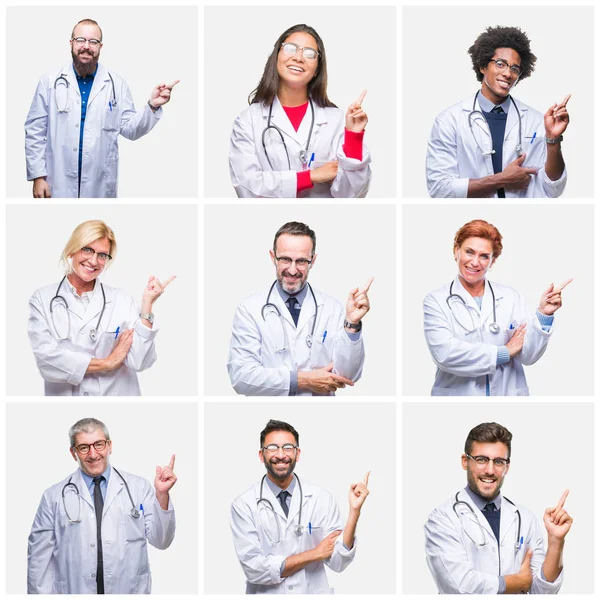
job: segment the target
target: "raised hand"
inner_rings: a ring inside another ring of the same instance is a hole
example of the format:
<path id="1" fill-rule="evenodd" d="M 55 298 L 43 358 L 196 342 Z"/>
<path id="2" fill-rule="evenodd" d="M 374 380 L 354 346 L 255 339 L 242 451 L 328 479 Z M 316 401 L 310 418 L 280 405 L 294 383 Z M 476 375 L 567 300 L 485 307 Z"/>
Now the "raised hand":
<path id="1" fill-rule="evenodd" d="M 169 490 L 173 487 L 177 480 L 177 478 L 174 472 L 175 455 L 173 454 L 168 465 L 164 467 L 156 466 L 156 474 L 154 482 L 154 486 L 157 494 L 156 496 L 168 494 Z"/>
<path id="2" fill-rule="evenodd" d="M 361 482 L 350 485 L 349 500 L 350 509 L 356 511 L 360 511 L 364 502 L 369 494 L 368 483 L 370 472 L 369 470 Z"/>
<path id="3" fill-rule="evenodd" d="M 563 289 L 574 280 L 570 278 L 557 287 L 552 284 L 544 291 L 538 309 L 541 313 L 549 316 L 554 314 L 562 305 L 562 298 L 561 294 Z"/>
<path id="4" fill-rule="evenodd" d="M 552 105 L 544 115 L 544 122 L 546 133 L 546 137 L 551 138 L 556 138 L 563 134 L 569 123 L 569 115 L 566 106 L 571 96 L 569 93 L 561 103 Z"/>
<path id="5" fill-rule="evenodd" d="M 368 292 L 375 277 L 371 277 L 363 289 L 355 288 L 350 291 L 346 306 L 346 320 L 353 324 L 358 324 L 370 309 L 370 305 L 368 297 Z"/>
<path id="6" fill-rule="evenodd" d="M 152 90 L 150 99 L 150 103 L 153 107 L 157 108 L 169 102 L 171 96 L 171 92 L 175 85 L 176 85 L 181 81 L 176 79 L 173 83 L 169 84 L 160 84 Z"/>
<path id="7" fill-rule="evenodd" d="M 364 130 L 368 122 L 367 114 L 362 110 L 362 103 L 366 95 L 367 91 L 365 88 L 360 94 L 356 101 L 349 107 L 345 117 L 347 130 L 358 133 Z"/>
<path id="8" fill-rule="evenodd" d="M 163 284 L 158 279 L 151 275 L 146 286 L 143 293 L 142 302 L 142 306 L 152 305 L 163 293 L 166 288 L 177 276 L 170 276 Z"/>
<path id="9" fill-rule="evenodd" d="M 564 539 L 571 527 L 573 520 L 564 508 L 565 501 L 569 493 L 568 488 L 562 495 L 556 506 L 552 508 L 547 508 L 544 514 L 544 523 L 549 535 L 559 540 Z"/>

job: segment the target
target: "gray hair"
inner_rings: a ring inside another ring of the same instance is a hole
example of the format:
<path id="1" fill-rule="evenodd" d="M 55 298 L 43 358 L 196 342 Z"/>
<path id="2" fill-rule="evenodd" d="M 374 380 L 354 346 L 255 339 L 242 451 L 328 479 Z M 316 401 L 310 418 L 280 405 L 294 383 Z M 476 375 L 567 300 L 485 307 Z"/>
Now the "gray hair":
<path id="1" fill-rule="evenodd" d="M 110 436 L 107 428 L 105 424 L 99 420 L 94 418 L 84 418 L 75 423 L 69 430 L 69 438 L 71 447 L 75 446 L 76 435 L 80 433 L 90 433 L 98 429 L 101 429 L 105 436 L 106 440 L 110 440 Z"/>

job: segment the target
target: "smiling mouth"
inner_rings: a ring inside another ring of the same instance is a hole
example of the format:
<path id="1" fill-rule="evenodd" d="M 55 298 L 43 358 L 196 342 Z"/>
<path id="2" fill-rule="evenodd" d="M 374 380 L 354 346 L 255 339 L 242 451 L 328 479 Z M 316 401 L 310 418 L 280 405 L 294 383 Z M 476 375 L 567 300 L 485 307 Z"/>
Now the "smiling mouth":
<path id="1" fill-rule="evenodd" d="M 296 65 L 289 65 L 287 68 L 293 72 L 298 73 L 304 73 L 304 69 Z"/>
<path id="2" fill-rule="evenodd" d="M 479 478 L 480 481 L 486 484 L 492 484 L 496 482 L 498 480 L 491 478 Z"/>

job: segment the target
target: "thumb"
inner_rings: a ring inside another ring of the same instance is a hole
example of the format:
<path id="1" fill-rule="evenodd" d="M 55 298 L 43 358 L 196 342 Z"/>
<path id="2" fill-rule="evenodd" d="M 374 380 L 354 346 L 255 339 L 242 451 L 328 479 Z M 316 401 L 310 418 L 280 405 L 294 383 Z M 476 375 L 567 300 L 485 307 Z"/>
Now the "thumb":
<path id="1" fill-rule="evenodd" d="M 334 363 L 332 362 L 323 370 L 330 372 L 332 371 L 334 367 Z"/>
<path id="2" fill-rule="evenodd" d="M 526 158 L 526 153 L 524 153 L 514 161 L 515 164 L 519 166 L 521 166 L 524 162 Z"/>
<path id="3" fill-rule="evenodd" d="M 521 571 L 528 570 L 530 570 L 530 564 L 533 553 L 533 550 L 530 548 L 527 552 L 524 559 L 521 567 Z"/>
<path id="4" fill-rule="evenodd" d="M 158 477 L 160 476 L 162 472 L 162 468 L 159 466 L 157 466 L 156 469 L 156 476 Z"/>
<path id="5" fill-rule="evenodd" d="M 544 291 L 544 294 L 548 294 L 551 293 L 554 289 L 554 283 L 551 283 L 549 287 Z"/>
<path id="6" fill-rule="evenodd" d="M 349 300 L 353 300 L 355 293 L 358 292 L 359 288 L 357 287 L 355 288 L 353 288 L 349 293 L 348 298 Z"/>

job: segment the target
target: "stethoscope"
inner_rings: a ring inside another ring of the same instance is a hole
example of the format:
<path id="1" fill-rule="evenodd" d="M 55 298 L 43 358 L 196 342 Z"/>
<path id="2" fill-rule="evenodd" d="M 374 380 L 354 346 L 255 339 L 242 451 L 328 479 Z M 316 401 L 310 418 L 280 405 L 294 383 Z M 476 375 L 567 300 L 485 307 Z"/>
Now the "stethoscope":
<path id="1" fill-rule="evenodd" d="M 273 105 L 273 101 L 269 108 L 267 127 L 263 129 L 261 138 L 264 151 L 271 170 L 275 170 L 269 157 L 265 142 L 265 138 L 266 132 L 270 129 L 274 129 L 278 134 L 283 144 L 287 159 L 288 166 L 288 170 L 291 170 L 291 165 L 289 153 L 285 142 L 284 135 L 280 128 L 271 123 Z M 306 146 L 299 151 L 299 157 L 303 166 L 307 165 L 308 150 L 313 132 L 315 119 L 315 113 L 312 99 L 310 97 L 309 100 L 311 111 L 311 124 L 307 141 Z"/>
<path id="2" fill-rule="evenodd" d="M 449 294 L 446 299 L 447 305 L 457 321 L 464 329 L 470 333 L 476 330 L 475 324 L 471 313 L 469 307 L 461 296 L 452 292 L 454 281 L 450 285 Z M 467 310 L 470 316 L 473 328 L 469 330 L 457 319 L 449 300 L 456 298 L 460 300 Z M 492 295 L 493 313 L 493 322 L 489 326 L 489 331 L 494 334 L 498 334 L 500 332 L 500 328 L 497 322 L 496 315 L 496 302 L 494 290 L 490 282 L 488 281 L 488 285 Z"/>
<path id="3" fill-rule="evenodd" d="M 263 509 L 271 512 L 277 527 L 277 541 L 271 539 L 268 530 L 266 533 L 272 543 L 279 543 L 281 540 L 281 528 L 273 506 L 269 499 L 263 497 L 263 487 L 266 476 L 266 473 L 261 480 L 259 498 L 257 501 L 257 505 L 259 512 L 263 506 Z M 303 535 L 304 531 L 304 527 L 301 522 L 302 518 L 303 492 L 299 477 L 294 473 L 298 486 L 300 494 L 300 499 L 298 521 L 294 529 L 294 533 L 299 537 Z"/>
<path id="4" fill-rule="evenodd" d="M 66 92 L 69 90 L 70 84 L 65 73 L 61 73 L 55 80 L 54 85 L 55 97 L 55 101 L 58 112 L 62 113 L 67 112 L 69 108 L 68 99 L 68 93 L 64 94 L 65 102 L 62 108 L 59 105 L 57 90 L 59 87 L 64 88 Z M 116 92 L 113 78 L 109 71 L 106 71 L 110 79 L 112 88 L 112 97 L 110 105 L 111 109 L 117 106 Z"/>
<path id="5" fill-rule="evenodd" d="M 477 546 L 481 547 L 487 545 L 487 538 L 483 527 L 470 504 L 462 500 L 459 500 L 458 495 L 461 492 L 457 492 L 455 496 L 455 502 L 453 505 L 453 510 L 461 523 L 463 530 L 469 539 Z M 461 504 L 467 506 L 475 521 L 479 526 L 482 537 L 482 542 L 480 543 L 474 540 L 469 533 L 464 527 L 461 517 L 462 512 L 459 514 L 456 507 Z M 515 507 L 516 512 L 518 519 L 518 526 L 515 547 L 515 553 L 518 552 L 522 544 L 521 533 L 522 521 L 520 511 L 513 502 L 504 496 L 503 497 L 505 500 Z"/>
<path id="6" fill-rule="evenodd" d="M 473 120 L 477 117 L 476 123 L 488 136 L 491 142 L 492 137 L 489 125 L 482 111 L 476 109 L 477 98 L 479 94 L 477 90 L 473 103 L 473 107 L 468 116 L 468 121 L 471 132 L 478 148 L 484 156 L 487 156 L 496 153 L 493 148 L 486 152 L 480 145 L 473 129 Z M 519 133 L 519 137 L 518 142 L 515 148 L 518 157 L 522 156 L 523 152 L 522 145 L 522 119 L 518 108 L 512 96 L 508 95 L 516 111 L 518 117 Z"/>
<path id="7" fill-rule="evenodd" d="M 81 502 L 82 498 L 77 485 L 71 481 L 72 477 L 70 477 L 68 482 L 63 486 L 61 494 L 65 513 L 70 523 L 81 523 Z M 65 498 L 68 488 L 73 488 L 78 498 L 78 513 L 76 519 L 71 518 L 67 508 Z M 128 484 L 122 475 L 118 472 L 116 468 L 112 467 L 112 468 L 122 480 L 124 484 L 132 506 L 129 512 L 130 516 L 135 519 L 139 519 L 141 514 L 139 509 L 137 509 L 133 501 Z"/>
<path id="8" fill-rule="evenodd" d="M 266 309 L 270 309 L 274 311 L 279 318 L 283 333 L 284 344 L 282 348 L 277 350 L 277 352 L 283 352 L 287 350 L 287 336 L 285 327 L 281 313 L 278 307 L 274 304 L 270 302 L 270 297 L 274 287 L 277 283 L 277 279 L 272 285 L 267 296 L 266 302 L 261 309 L 261 316 L 266 323 L 265 312 Z M 315 305 L 315 309 L 311 331 L 306 338 L 306 344 L 308 348 L 312 348 L 313 340 L 318 314 L 318 304 L 313 290 L 308 281 L 306 284 L 310 291 Z"/>
<path id="9" fill-rule="evenodd" d="M 66 278 L 66 274 L 59 284 L 59 285 L 54 296 L 50 302 L 50 314 L 52 323 L 58 338 L 61 341 L 65 341 L 69 339 L 70 329 L 71 323 L 67 300 L 59 294 L 60 288 Z M 62 301 L 58 304 L 65 307 L 67 315 L 68 329 L 66 337 L 61 337 L 59 333 L 54 320 L 53 305 L 55 301 Z M 95 328 L 89 331 L 90 338 L 93 342 L 97 342 L 97 336 L 101 320 L 105 310 L 106 304 L 106 298 L 103 286 L 101 282 L 99 282 L 103 298 L 103 306 Z"/>

